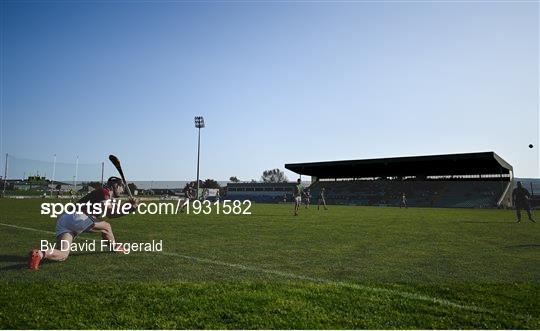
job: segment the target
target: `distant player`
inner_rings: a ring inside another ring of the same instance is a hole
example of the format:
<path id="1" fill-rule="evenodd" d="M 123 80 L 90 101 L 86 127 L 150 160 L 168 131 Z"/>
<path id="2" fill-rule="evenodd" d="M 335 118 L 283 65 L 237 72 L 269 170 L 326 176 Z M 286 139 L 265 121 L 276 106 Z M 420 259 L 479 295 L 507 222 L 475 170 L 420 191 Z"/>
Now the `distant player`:
<path id="1" fill-rule="evenodd" d="M 215 195 L 215 200 L 219 205 L 220 201 L 220 191 L 218 188 Z"/>
<path id="2" fill-rule="evenodd" d="M 521 209 L 525 209 L 528 215 L 529 221 L 536 222 L 532 217 L 530 205 L 529 201 L 530 197 L 530 194 L 527 189 L 525 189 L 519 180 L 517 183 L 517 188 L 514 189 L 512 193 L 512 201 L 516 209 L 517 223 L 521 222 Z"/>
<path id="3" fill-rule="evenodd" d="M 328 210 L 327 207 L 325 199 L 325 189 L 326 188 L 322 187 L 319 193 L 318 203 L 317 208 L 319 211 L 321 203 L 323 204 L 324 208 L 324 210 Z"/>
<path id="4" fill-rule="evenodd" d="M 304 189 L 301 183 L 301 179 L 299 179 L 298 178 L 297 183 L 294 188 L 294 199 L 295 203 L 294 210 L 294 216 L 298 216 L 298 213 L 299 207 L 301 204 L 301 197 L 303 193 Z"/>
<path id="5" fill-rule="evenodd" d="M 56 239 L 57 241 L 55 249 L 42 251 L 34 248 L 30 253 L 29 269 L 37 270 L 41 262 L 45 259 L 53 261 L 64 261 L 69 257 L 71 243 L 80 234 L 84 232 L 100 233 L 103 239 L 114 245 L 115 241 L 111 225 L 107 222 L 100 219 L 101 215 L 93 215 L 90 211 L 86 210 L 83 214 L 69 214 L 65 213 L 59 216 L 56 225 Z M 106 218 L 115 218 L 127 215 L 114 213 L 112 203 L 105 203 L 112 198 L 118 198 L 124 191 L 124 186 L 121 179 L 117 177 L 110 177 L 107 182 L 104 188 L 94 190 L 79 200 L 78 203 L 87 203 L 88 201 L 92 204 L 98 203 L 102 204 L 103 209 L 107 209 Z M 129 199 L 132 205 L 131 209 L 128 213 L 136 210 L 138 201 Z M 118 246 L 113 246 L 115 251 L 122 253 L 126 253 L 119 243 Z"/>
<path id="6" fill-rule="evenodd" d="M 193 184 L 189 184 L 184 188 L 183 192 L 185 197 L 181 207 L 180 212 L 183 213 L 186 206 L 187 205 L 190 203 L 190 200 L 193 200 L 194 196 L 194 191 Z"/>
<path id="7" fill-rule="evenodd" d="M 304 194 L 305 198 L 305 209 L 308 209 L 309 205 L 310 205 L 311 197 L 310 189 L 307 189 Z"/>
<path id="8" fill-rule="evenodd" d="M 400 210 L 403 207 L 407 209 L 408 208 L 407 205 L 407 201 L 405 193 L 402 193 L 400 205 Z"/>

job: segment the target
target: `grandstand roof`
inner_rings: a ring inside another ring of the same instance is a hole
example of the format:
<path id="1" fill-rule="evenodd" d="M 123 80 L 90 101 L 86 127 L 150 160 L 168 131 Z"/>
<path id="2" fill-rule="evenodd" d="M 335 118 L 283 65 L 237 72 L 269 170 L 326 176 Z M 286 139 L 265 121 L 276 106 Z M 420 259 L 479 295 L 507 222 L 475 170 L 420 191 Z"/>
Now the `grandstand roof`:
<path id="1" fill-rule="evenodd" d="M 317 162 L 285 164 L 285 168 L 299 174 L 324 178 L 345 178 L 382 177 L 427 176 L 470 175 L 495 174 L 509 174 L 513 170 L 512 166 L 494 152 L 482 152 L 480 153 L 471 153 L 438 155 L 403 157 L 371 159 Z"/>

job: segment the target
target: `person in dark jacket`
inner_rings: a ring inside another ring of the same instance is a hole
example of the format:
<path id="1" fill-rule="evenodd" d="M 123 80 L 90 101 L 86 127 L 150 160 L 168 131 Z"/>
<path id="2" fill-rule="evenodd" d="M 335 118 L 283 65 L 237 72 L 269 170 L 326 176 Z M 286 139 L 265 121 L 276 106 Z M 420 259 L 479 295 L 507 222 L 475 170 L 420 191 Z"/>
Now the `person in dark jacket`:
<path id="1" fill-rule="evenodd" d="M 521 209 L 525 209 L 528 215 L 529 221 L 535 222 L 532 216 L 531 211 L 529 200 L 530 198 L 530 194 L 527 189 L 525 189 L 520 181 L 517 182 L 517 187 L 513 190 L 512 195 L 512 202 L 516 209 L 517 223 L 521 222 Z"/>

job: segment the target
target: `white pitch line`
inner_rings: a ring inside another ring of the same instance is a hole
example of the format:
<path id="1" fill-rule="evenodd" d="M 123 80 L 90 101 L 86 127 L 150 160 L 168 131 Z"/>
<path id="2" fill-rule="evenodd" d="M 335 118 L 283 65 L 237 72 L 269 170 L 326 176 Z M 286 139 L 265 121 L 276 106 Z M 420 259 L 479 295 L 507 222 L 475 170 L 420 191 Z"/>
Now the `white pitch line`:
<path id="1" fill-rule="evenodd" d="M 366 291 L 386 294 L 403 297 L 403 298 L 434 303 L 449 307 L 481 313 L 486 313 L 494 315 L 502 314 L 511 316 L 522 319 L 528 320 L 532 319 L 532 315 L 521 315 L 508 312 L 497 312 L 489 309 L 476 306 L 464 305 L 448 300 L 415 293 L 384 288 L 332 280 L 323 278 L 307 276 L 286 272 L 232 263 L 180 254 L 171 252 L 155 252 L 163 255 L 177 257 L 202 263 L 210 264 L 259 273 L 274 275 L 286 278 L 306 281 L 361 290 Z M 0 225 L 13 228 L 24 230 L 51 234 L 55 234 L 55 232 L 25 227 L 2 223 Z"/>
<path id="2" fill-rule="evenodd" d="M 198 262 L 217 265 L 249 271 L 280 276 L 286 278 L 301 280 L 317 283 L 349 288 L 371 292 L 387 294 L 420 301 L 425 301 L 431 303 L 436 303 L 445 306 L 476 312 L 492 314 L 493 315 L 504 314 L 528 320 L 532 318 L 531 316 L 519 315 L 507 312 L 501 312 L 499 313 L 489 309 L 480 307 L 460 304 L 444 299 L 408 292 L 377 287 L 368 286 L 354 283 L 350 283 L 322 278 L 301 275 L 292 273 L 237 264 L 185 255 L 169 252 L 160 252 L 161 254 L 171 256 L 177 257 Z"/>
<path id="3" fill-rule="evenodd" d="M 18 229 L 26 230 L 36 232 L 40 232 L 44 233 L 55 234 L 55 232 L 43 230 L 32 228 L 23 227 L 19 226 L 12 225 L 10 224 L 0 223 L 0 225 L 8 227 L 10 227 Z"/>

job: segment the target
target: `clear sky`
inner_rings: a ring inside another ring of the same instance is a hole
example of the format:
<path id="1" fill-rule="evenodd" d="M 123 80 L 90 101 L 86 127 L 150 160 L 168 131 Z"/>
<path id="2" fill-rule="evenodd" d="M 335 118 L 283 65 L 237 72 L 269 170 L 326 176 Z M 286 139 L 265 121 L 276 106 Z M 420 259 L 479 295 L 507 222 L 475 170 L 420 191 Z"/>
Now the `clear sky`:
<path id="1" fill-rule="evenodd" d="M 2 6 L 2 116 L 1 153 L 48 161 L 56 153 L 59 161 L 89 163 L 102 162 L 111 153 L 119 155 L 130 177 L 136 180 L 188 180 L 196 176 L 197 134 L 192 117 L 204 115 L 207 125 L 202 132 L 201 177 L 225 180 L 234 175 L 242 179 L 258 179 L 264 169 L 283 168 L 284 163 L 486 151 L 494 151 L 514 166 L 516 177 L 539 177 L 539 2 L 273 2 L 78 1 L 3 1 Z"/>

